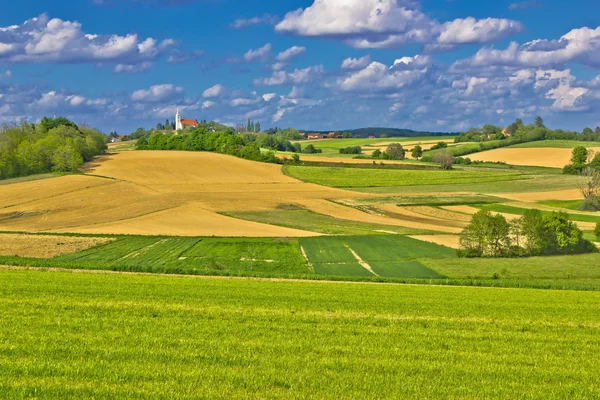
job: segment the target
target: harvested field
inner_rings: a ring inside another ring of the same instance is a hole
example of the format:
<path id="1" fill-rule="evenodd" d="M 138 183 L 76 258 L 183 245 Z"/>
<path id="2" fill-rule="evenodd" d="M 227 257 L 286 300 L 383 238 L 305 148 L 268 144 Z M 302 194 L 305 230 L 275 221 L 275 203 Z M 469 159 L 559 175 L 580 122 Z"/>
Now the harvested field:
<path id="1" fill-rule="evenodd" d="M 460 248 L 459 241 L 460 237 L 457 235 L 412 235 L 408 237 L 422 241 L 436 244 L 456 249 Z"/>
<path id="2" fill-rule="evenodd" d="M 566 148 L 502 148 L 469 155 L 472 160 L 476 160 L 490 162 L 505 162 L 508 164 L 530 166 L 535 166 L 561 168 L 570 163 L 572 153 L 572 149 Z M 590 148 L 590 150 L 599 151 L 600 147 Z"/>
<path id="3" fill-rule="evenodd" d="M 0 230 L 34 232 L 70 232 L 120 234 L 125 233 L 195 236 L 215 235 L 226 236 L 307 236 L 315 233 L 234 219 L 220 215 L 217 212 L 274 210 L 281 203 L 293 204 L 299 200 L 365 197 L 361 194 L 300 182 L 283 174 L 280 166 L 249 161 L 213 153 L 171 152 L 153 152 L 133 151 L 99 157 L 86 167 L 91 175 L 71 175 L 36 181 L 20 182 L 3 186 L 0 198 Z"/>
<path id="4" fill-rule="evenodd" d="M 0 234 L 0 256 L 16 256 L 34 258 L 51 258 L 62 255 L 78 252 L 95 246 L 113 241 L 115 239 L 109 238 L 78 237 L 17 234 Z"/>
<path id="5" fill-rule="evenodd" d="M 404 206 L 405 209 L 425 216 L 442 219 L 450 220 L 455 221 L 470 222 L 470 217 L 463 214 L 450 211 L 435 207 L 425 206 Z"/>

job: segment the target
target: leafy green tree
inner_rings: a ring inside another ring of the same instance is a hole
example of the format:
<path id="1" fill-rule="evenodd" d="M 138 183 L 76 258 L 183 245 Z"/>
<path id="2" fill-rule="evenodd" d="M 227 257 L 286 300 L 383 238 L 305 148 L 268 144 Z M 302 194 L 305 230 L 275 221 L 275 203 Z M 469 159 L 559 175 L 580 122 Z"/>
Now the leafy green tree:
<path id="1" fill-rule="evenodd" d="M 255 124 L 255 132 L 261 132 L 261 125 L 259 121 L 258 120 Z"/>
<path id="2" fill-rule="evenodd" d="M 346 131 L 342 133 L 342 138 L 351 138 L 353 137 L 351 132 Z"/>
<path id="3" fill-rule="evenodd" d="M 528 255 L 537 255 L 542 254 L 546 241 L 547 241 L 544 224 L 542 213 L 536 209 L 531 209 L 526 211 L 520 219 L 515 222 L 518 227 L 518 232 L 523 239 L 523 243 Z"/>
<path id="4" fill-rule="evenodd" d="M 372 152 L 372 158 L 376 158 L 377 159 L 381 158 L 382 154 L 381 150 L 379 149 L 377 149 Z"/>
<path id="5" fill-rule="evenodd" d="M 586 147 L 580 146 L 578 146 L 573 149 L 572 154 L 571 162 L 575 165 L 584 165 L 587 163 L 588 155 L 588 151 Z"/>
<path id="6" fill-rule="evenodd" d="M 588 127 L 584 128 L 584 129 L 582 133 L 587 135 L 591 134 L 595 133 L 594 132 L 591 128 Z"/>
<path id="7" fill-rule="evenodd" d="M 421 146 L 420 145 L 416 145 L 412 150 L 411 152 L 411 156 L 415 159 L 417 159 L 417 160 L 421 158 L 423 154 L 423 150 Z"/>
<path id="8" fill-rule="evenodd" d="M 52 170 L 56 172 L 77 172 L 78 168 L 83 164 L 83 158 L 72 146 L 67 144 L 57 148 L 52 157 Z"/>
<path id="9" fill-rule="evenodd" d="M 406 155 L 404 149 L 401 144 L 397 143 L 393 143 L 387 146 L 386 153 L 389 157 L 389 159 L 394 160 L 404 160 Z"/>
<path id="10" fill-rule="evenodd" d="M 460 236 L 460 255 L 470 257 L 480 257 L 484 256 L 497 257 L 505 254 L 510 247 L 511 242 L 510 237 L 510 225 L 501 214 L 494 215 L 488 210 L 481 210 L 472 217 L 471 222 L 463 231 Z"/>
<path id="11" fill-rule="evenodd" d="M 600 240 L 600 222 L 598 224 L 597 222 L 594 232 L 595 236 Z"/>

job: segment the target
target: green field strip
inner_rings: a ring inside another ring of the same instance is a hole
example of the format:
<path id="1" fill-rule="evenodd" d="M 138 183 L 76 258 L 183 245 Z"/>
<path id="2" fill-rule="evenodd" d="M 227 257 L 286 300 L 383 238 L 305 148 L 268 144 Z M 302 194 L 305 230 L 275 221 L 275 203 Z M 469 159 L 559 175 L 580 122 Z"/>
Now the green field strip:
<path id="1" fill-rule="evenodd" d="M 320 263 L 314 264 L 314 269 L 316 273 L 321 275 L 340 276 L 357 276 L 370 277 L 374 276 L 371 272 L 366 269 L 357 262 L 349 262 L 347 263 Z"/>
<path id="2" fill-rule="evenodd" d="M 349 188 L 403 186 L 431 186 L 436 185 L 470 183 L 468 184 L 508 181 L 525 179 L 524 174 L 511 172 L 501 172 L 452 170 L 448 171 L 436 170 L 429 171 L 421 170 L 387 170 L 356 168 L 322 167 L 294 166 L 284 166 L 286 173 L 295 178 L 304 181 L 332 187 L 345 187 Z"/>
<path id="3" fill-rule="evenodd" d="M 123 265 L 151 267 L 160 266 L 168 262 L 178 260 L 181 255 L 188 249 L 193 246 L 199 241 L 195 238 L 169 238 L 160 240 L 153 245 L 142 249 L 138 252 L 127 257 L 117 260 L 116 265 Z"/>
<path id="4" fill-rule="evenodd" d="M 272 211 L 240 212 L 229 212 L 221 214 L 240 219 L 280 226 L 312 232 L 336 235 L 371 234 L 382 234 L 383 231 L 406 235 L 418 234 L 413 232 L 420 230 L 390 225 L 369 223 L 351 220 L 340 219 L 306 210 L 274 210 Z"/>
<path id="5" fill-rule="evenodd" d="M 364 260 L 370 264 L 377 261 L 391 261 L 406 260 L 420 258 L 456 258 L 456 252 L 452 249 L 432 243 L 425 242 L 403 236 L 395 235 L 389 235 L 385 236 L 363 237 L 345 237 L 344 241 L 350 247 Z"/>
<path id="6" fill-rule="evenodd" d="M 523 214 L 530 209 L 500 204 L 488 204 L 479 206 L 478 208 L 486 209 L 492 211 L 502 213 L 512 214 L 520 216 L 525 215 Z M 584 222 L 596 223 L 600 223 L 600 212 L 598 216 L 572 213 L 567 213 L 569 219 L 573 221 Z M 551 213 L 551 211 L 540 210 L 543 216 Z"/>
<path id="7" fill-rule="evenodd" d="M 426 267 L 418 261 L 413 260 L 411 261 L 404 261 L 386 262 L 376 261 L 370 263 L 371 267 L 378 275 L 386 277 L 417 278 L 432 279 L 441 279 L 446 277 L 431 269 Z"/>
<path id="8" fill-rule="evenodd" d="M 356 262 L 356 258 L 347 247 L 345 241 L 346 237 L 317 237 L 313 238 L 304 238 L 300 240 L 300 242 L 305 251 L 310 262 L 314 264 L 325 263 L 342 263 L 346 262 L 351 263 Z"/>
<path id="9" fill-rule="evenodd" d="M 59 256 L 55 260 L 66 261 L 97 262 L 111 262 L 115 261 L 139 251 L 146 247 L 156 243 L 161 239 L 153 237 L 123 237 L 111 242 L 85 250 L 81 252 Z"/>

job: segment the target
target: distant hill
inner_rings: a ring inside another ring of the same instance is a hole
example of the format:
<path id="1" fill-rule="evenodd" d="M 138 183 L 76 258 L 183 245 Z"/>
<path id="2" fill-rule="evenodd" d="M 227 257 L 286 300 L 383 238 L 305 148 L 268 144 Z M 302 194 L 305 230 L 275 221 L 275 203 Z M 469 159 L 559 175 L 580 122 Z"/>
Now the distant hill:
<path id="1" fill-rule="evenodd" d="M 341 130 L 333 131 L 337 133 L 348 132 L 352 133 L 353 137 L 364 138 L 371 136 L 380 137 L 384 135 L 388 137 L 410 137 L 433 136 L 455 136 L 459 133 L 451 132 L 440 132 L 416 131 L 408 129 L 391 128 L 369 127 L 367 128 L 363 128 L 351 130 Z M 302 130 L 299 132 L 308 133 L 330 133 L 331 131 L 318 131 Z"/>

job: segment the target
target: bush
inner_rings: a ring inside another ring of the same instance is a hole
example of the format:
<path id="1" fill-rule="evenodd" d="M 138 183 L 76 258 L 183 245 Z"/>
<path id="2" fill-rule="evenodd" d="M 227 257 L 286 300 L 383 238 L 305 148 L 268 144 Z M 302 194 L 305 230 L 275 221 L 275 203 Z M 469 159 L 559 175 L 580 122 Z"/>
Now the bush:
<path id="1" fill-rule="evenodd" d="M 600 240 L 600 223 L 597 223 L 594 231 L 595 236 Z"/>
<path id="2" fill-rule="evenodd" d="M 455 162 L 455 158 L 446 150 L 442 150 L 434 155 L 433 160 L 434 162 L 439 163 L 441 168 L 445 170 L 450 170 Z"/>
<path id="3" fill-rule="evenodd" d="M 427 156 L 423 156 L 421 159 L 422 162 L 433 162 L 433 157 L 428 155 Z"/>
<path id="4" fill-rule="evenodd" d="M 444 149 L 448 147 L 448 144 L 446 142 L 440 141 L 435 145 L 430 148 L 430 150 L 435 150 Z"/>
<path id="5" fill-rule="evenodd" d="M 598 197 L 592 196 L 585 199 L 584 200 L 578 207 L 579 210 L 584 211 L 600 211 L 600 200 Z"/>
<path id="6" fill-rule="evenodd" d="M 383 155 L 382 154 L 381 150 L 377 149 L 372 153 L 372 158 L 379 158 Z"/>
<path id="7" fill-rule="evenodd" d="M 339 151 L 340 154 L 362 154 L 362 150 L 361 146 L 348 146 L 350 147 L 342 148 Z"/>

